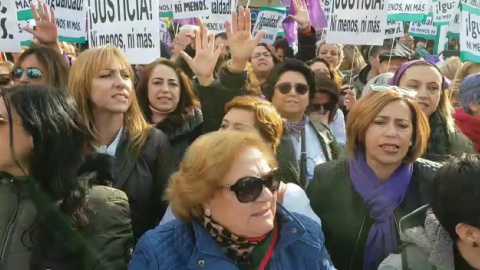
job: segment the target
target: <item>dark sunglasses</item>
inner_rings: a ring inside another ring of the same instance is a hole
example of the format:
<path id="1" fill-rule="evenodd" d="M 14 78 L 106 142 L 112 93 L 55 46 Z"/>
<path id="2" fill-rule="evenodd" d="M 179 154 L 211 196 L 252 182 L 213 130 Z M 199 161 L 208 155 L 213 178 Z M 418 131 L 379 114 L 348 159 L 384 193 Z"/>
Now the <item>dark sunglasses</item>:
<path id="1" fill-rule="evenodd" d="M 43 76 L 43 74 L 39 69 L 35 68 L 30 68 L 26 70 L 28 79 L 36 80 L 37 79 L 41 79 Z M 19 69 L 15 69 L 12 74 L 13 78 L 16 80 L 20 79 L 23 75 L 25 71 L 23 69 L 17 68 Z"/>
<path id="2" fill-rule="evenodd" d="M 10 75 L 6 74 L 1 74 L 0 77 L 0 86 L 7 86 L 10 82 L 11 80 Z"/>
<path id="3" fill-rule="evenodd" d="M 263 186 L 267 187 L 270 191 L 274 192 L 278 190 L 281 181 L 275 179 L 275 173 L 279 170 L 275 169 L 270 172 L 264 179 L 256 177 L 251 176 L 243 177 L 237 180 L 235 184 L 231 185 L 222 186 L 219 188 L 227 188 L 234 192 L 237 198 L 240 203 L 248 203 L 253 202 L 258 199 L 261 195 L 263 191 Z"/>
<path id="4" fill-rule="evenodd" d="M 328 103 L 326 104 L 313 104 L 311 105 L 313 110 L 316 111 L 320 111 L 320 110 L 323 106 L 324 111 L 330 111 L 334 108 L 336 104 Z"/>
<path id="5" fill-rule="evenodd" d="M 309 90 L 309 86 L 308 85 L 303 83 L 299 83 L 293 84 L 289 82 L 284 82 L 276 85 L 275 88 L 276 88 L 283 94 L 287 94 L 292 90 L 290 89 L 294 88 L 297 94 L 302 95 L 306 94 Z"/>

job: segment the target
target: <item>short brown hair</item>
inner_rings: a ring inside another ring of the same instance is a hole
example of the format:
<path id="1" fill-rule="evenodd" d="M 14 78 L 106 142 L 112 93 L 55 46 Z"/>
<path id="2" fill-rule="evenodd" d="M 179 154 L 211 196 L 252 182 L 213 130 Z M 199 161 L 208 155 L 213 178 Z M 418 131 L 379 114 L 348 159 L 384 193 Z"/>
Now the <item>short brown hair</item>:
<path id="1" fill-rule="evenodd" d="M 408 105 L 411 111 L 412 115 L 413 132 L 412 137 L 412 145 L 409 150 L 404 159 L 404 163 L 412 163 L 418 158 L 422 157 L 427 147 L 430 133 L 430 129 L 428 120 L 417 104 L 414 100 L 401 94 L 400 92 L 393 91 L 384 91 L 378 92 L 374 91 L 370 91 L 355 104 L 349 113 L 346 125 L 347 140 L 346 147 L 348 154 L 353 157 L 358 148 L 365 148 L 365 135 L 367 130 L 374 119 L 383 108 L 391 102 L 402 101 Z"/>
<path id="2" fill-rule="evenodd" d="M 275 107 L 269 102 L 260 98 L 251 96 L 240 96 L 233 99 L 225 105 L 225 114 L 232 109 L 241 109 L 245 110 L 250 111 L 254 113 L 255 119 L 255 128 L 258 129 L 262 137 L 265 142 L 273 144 L 275 150 L 280 142 L 283 130 L 283 124 L 282 119 L 280 115 L 277 111 Z"/>
<path id="3" fill-rule="evenodd" d="M 275 157 L 272 151 L 263 141 L 259 136 L 251 133 L 236 131 L 215 131 L 207 134 L 198 138 L 188 149 L 182 161 L 178 172 L 174 173 L 171 178 L 166 191 L 166 197 L 172 207 L 172 211 L 176 217 L 184 222 L 189 222 L 193 219 L 198 219 L 203 215 L 202 204 L 207 202 L 216 195 L 219 186 L 223 184 L 224 179 L 234 165 L 238 155 L 243 150 L 250 147 L 257 148 L 262 152 L 271 168 L 277 168 L 277 163 Z"/>

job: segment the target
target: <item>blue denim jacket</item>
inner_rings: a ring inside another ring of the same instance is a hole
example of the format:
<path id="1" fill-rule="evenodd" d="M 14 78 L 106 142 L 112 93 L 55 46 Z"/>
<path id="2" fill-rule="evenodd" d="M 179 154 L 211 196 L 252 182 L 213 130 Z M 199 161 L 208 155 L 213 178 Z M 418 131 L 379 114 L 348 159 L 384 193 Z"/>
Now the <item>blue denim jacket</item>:
<path id="1" fill-rule="evenodd" d="M 222 270 L 238 269 L 234 262 L 223 254 L 221 250 L 214 240 L 199 222 L 195 221 L 189 224 L 185 224 L 178 220 L 159 226 L 142 236 L 135 249 L 134 254 L 129 266 L 131 270 L 201 269 Z M 315 270 L 328 270 L 335 269 L 326 250 L 324 243 L 324 236 L 319 224 L 305 216 L 288 212 L 281 204 L 277 204 L 277 211 L 276 215 L 280 228 L 279 239 L 275 247 L 274 253 L 266 269 L 298 270 L 302 269 Z"/>

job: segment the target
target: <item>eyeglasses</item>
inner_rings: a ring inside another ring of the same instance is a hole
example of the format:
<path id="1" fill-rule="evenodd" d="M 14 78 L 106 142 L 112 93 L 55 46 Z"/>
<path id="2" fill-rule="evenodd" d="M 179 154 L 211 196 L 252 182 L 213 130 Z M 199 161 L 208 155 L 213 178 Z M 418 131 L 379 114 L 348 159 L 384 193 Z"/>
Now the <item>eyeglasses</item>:
<path id="1" fill-rule="evenodd" d="M 374 85 L 370 86 L 370 88 L 371 91 L 379 92 L 388 91 L 394 91 L 399 93 L 406 97 L 413 98 L 413 99 L 417 96 L 417 92 L 412 90 L 395 86 L 381 85 Z"/>
<path id="2" fill-rule="evenodd" d="M 278 170 L 274 169 L 264 179 L 256 177 L 251 176 L 243 177 L 237 180 L 235 184 L 233 185 L 220 186 L 220 188 L 225 188 L 229 189 L 235 193 L 237 200 L 241 203 L 248 203 L 253 202 L 258 199 L 261 195 L 263 191 L 263 187 L 267 187 L 272 193 L 278 190 L 281 181 L 275 179 L 274 176 Z"/>
<path id="3" fill-rule="evenodd" d="M 9 74 L 0 74 L 0 86 L 6 86 L 10 84 L 11 78 Z"/>
<path id="4" fill-rule="evenodd" d="M 28 79 L 35 80 L 41 79 L 43 76 L 43 75 L 42 71 L 36 68 L 30 68 L 26 70 Z M 16 80 L 20 79 L 23 75 L 25 71 L 23 69 L 17 68 L 19 69 L 15 69 L 12 74 L 13 78 Z"/>
<path id="5" fill-rule="evenodd" d="M 313 104 L 311 105 L 313 110 L 316 111 L 320 111 L 321 107 L 322 109 L 323 107 L 324 111 L 330 111 L 334 108 L 336 104 L 330 103 L 326 103 L 328 104 Z"/>
<path id="6" fill-rule="evenodd" d="M 305 94 L 309 91 L 309 87 L 308 85 L 303 83 L 299 83 L 293 84 L 289 82 L 284 82 L 276 85 L 275 88 L 276 88 L 283 94 L 287 94 L 292 90 L 290 89 L 295 88 L 296 93 L 300 95 L 304 95 Z"/>
<path id="7" fill-rule="evenodd" d="M 254 59 L 260 58 L 262 55 L 264 58 L 268 58 L 272 57 L 272 54 L 268 52 L 265 52 L 261 53 L 257 53 L 253 54 L 251 58 Z"/>

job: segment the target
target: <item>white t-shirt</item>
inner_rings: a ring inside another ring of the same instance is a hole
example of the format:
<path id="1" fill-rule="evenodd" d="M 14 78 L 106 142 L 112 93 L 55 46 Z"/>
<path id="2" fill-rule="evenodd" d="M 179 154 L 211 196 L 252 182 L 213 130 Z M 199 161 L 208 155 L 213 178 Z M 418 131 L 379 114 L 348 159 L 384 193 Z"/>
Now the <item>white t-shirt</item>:
<path id="1" fill-rule="evenodd" d="M 321 226 L 321 221 L 319 217 L 315 214 L 310 205 L 310 202 L 304 190 L 297 185 L 292 183 L 288 183 L 287 182 L 283 201 L 283 205 L 288 211 L 304 215 L 310 218 L 316 222 Z M 160 223 L 162 225 L 175 219 L 176 219 L 172 212 L 170 204 L 167 209 L 165 214 Z"/>

